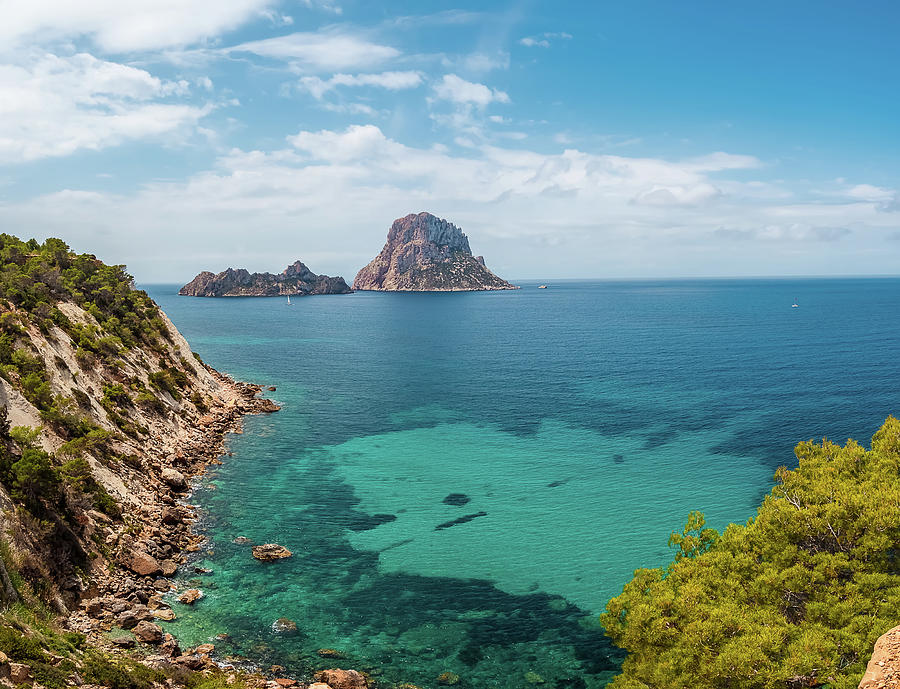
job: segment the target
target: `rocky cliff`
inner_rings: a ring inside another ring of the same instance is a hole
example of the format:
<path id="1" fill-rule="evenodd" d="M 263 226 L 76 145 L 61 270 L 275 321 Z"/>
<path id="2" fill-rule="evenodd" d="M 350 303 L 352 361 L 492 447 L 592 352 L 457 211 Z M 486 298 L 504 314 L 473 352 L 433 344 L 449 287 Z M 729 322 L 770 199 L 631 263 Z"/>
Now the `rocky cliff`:
<path id="1" fill-rule="evenodd" d="M 352 291 L 342 277 L 334 277 L 314 274 L 303 262 L 297 261 L 279 274 L 263 273 L 250 273 L 246 270 L 230 268 L 216 275 L 208 271 L 201 272 L 189 283 L 180 289 L 179 294 L 187 296 L 210 297 L 255 296 L 300 296 L 320 294 L 346 294 Z"/>
<path id="2" fill-rule="evenodd" d="M 456 226 L 429 213 L 423 212 L 395 220 L 388 233 L 387 240 L 380 254 L 358 273 L 352 287 L 358 290 L 406 291 L 473 291 L 517 289 L 513 285 L 493 274 L 485 265 L 483 257 L 473 255 L 466 235 Z"/>

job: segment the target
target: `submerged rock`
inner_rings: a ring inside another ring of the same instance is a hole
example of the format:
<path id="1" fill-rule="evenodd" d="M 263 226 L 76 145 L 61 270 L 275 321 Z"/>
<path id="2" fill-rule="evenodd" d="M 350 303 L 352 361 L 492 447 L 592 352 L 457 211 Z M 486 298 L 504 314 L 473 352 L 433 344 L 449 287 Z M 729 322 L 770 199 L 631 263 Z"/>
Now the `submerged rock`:
<path id="1" fill-rule="evenodd" d="M 322 648 L 317 650 L 317 654 L 322 658 L 341 659 L 345 658 L 345 654 L 338 650 L 329 648 Z"/>
<path id="2" fill-rule="evenodd" d="M 200 590 L 196 589 L 189 589 L 180 595 L 178 599 L 182 604 L 191 605 L 202 598 L 203 594 Z"/>
<path id="3" fill-rule="evenodd" d="M 459 683 L 460 679 L 459 675 L 451 672 L 442 672 L 437 678 L 437 683 L 441 685 L 447 686 L 451 686 L 455 685 Z"/>
<path id="4" fill-rule="evenodd" d="M 470 497 L 463 493 L 451 493 L 445 497 L 442 501 L 443 504 L 458 506 L 462 506 L 471 501 Z"/>
<path id="5" fill-rule="evenodd" d="M 255 559 L 262 561 L 267 562 L 288 558 L 292 556 L 292 552 L 283 546 L 272 543 L 252 547 L 252 554 Z"/>
<path id="6" fill-rule="evenodd" d="M 456 519 L 445 522 L 436 526 L 434 530 L 441 530 L 469 522 L 479 517 L 486 516 L 488 512 L 481 511 L 477 513 L 465 515 Z"/>
<path id="7" fill-rule="evenodd" d="M 296 622 L 293 621 L 288 618 L 278 618 L 272 625 L 272 629 L 274 633 L 285 635 L 296 633 L 298 629 Z"/>

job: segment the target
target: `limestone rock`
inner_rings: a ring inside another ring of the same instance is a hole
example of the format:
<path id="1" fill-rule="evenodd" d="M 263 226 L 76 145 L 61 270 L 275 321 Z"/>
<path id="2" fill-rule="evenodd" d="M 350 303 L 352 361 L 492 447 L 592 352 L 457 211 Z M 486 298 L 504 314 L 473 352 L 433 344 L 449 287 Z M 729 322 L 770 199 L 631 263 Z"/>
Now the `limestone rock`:
<path id="1" fill-rule="evenodd" d="M 176 491 L 184 491 L 188 488 L 186 477 L 180 472 L 171 468 L 164 468 L 161 473 L 162 480 L 171 488 Z"/>
<path id="2" fill-rule="evenodd" d="M 126 567 L 136 574 L 143 576 L 152 576 L 160 573 L 160 566 L 156 559 L 142 551 L 137 550 L 132 552 L 125 563 Z"/>
<path id="3" fill-rule="evenodd" d="M 444 686 L 452 686 L 458 684 L 460 680 L 459 675 L 448 671 L 440 674 L 437 678 L 437 683 Z"/>
<path id="4" fill-rule="evenodd" d="M 179 295 L 203 297 L 255 296 L 301 296 L 317 294 L 346 294 L 352 291 L 342 277 L 334 277 L 314 274 L 303 262 L 297 261 L 278 274 L 264 273 L 250 273 L 246 270 L 229 268 L 217 275 L 204 270 L 179 291 Z"/>
<path id="5" fill-rule="evenodd" d="M 878 638 L 875 644 L 872 656 L 868 664 L 865 672 L 859 685 L 859 689 L 883 689 L 900 686 L 900 625 L 893 628 Z"/>
<path id="6" fill-rule="evenodd" d="M 354 670 L 332 669 L 328 669 L 316 673 L 313 678 L 318 682 L 326 683 L 332 689 L 367 689 L 367 683 L 365 677 L 360 673 Z"/>
<path id="7" fill-rule="evenodd" d="M 292 634 L 297 632 L 297 623 L 287 618 L 279 618 L 273 623 L 272 628 L 274 633 L 285 635 Z"/>
<path id="8" fill-rule="evenodd" d="M 178 599 L 182 604 L 191 605 L 202 598 L 203 594 L 200 590 L 196 589 L 189 589 L 180 595 Z"/>
<path id="9" fill-rule="evenodd" d="M 137 639 L 145 643 L 157 644 L 163 641 L 163 630 L 157 625 L 147 621 L 143 621 L 138 623 L 133 632 Z"/>
<path id="10" fill-rule="evenodd" d="M 30 677 L 30 673 L 31 669 L 29 665 L 17 663 L 10 663 L 10 680 L 17 685 L 28 681 Z"/>
<path id="11" fill-rule="evenodd" d="M 252 554 L 255 559 L 268 562 L 291 557 L 292 555 L 291 551 L 281 545 L 271 543 L 252 547 Z"/>
<path id="12" fill-rule="evenodd" d="M 423 212 L 395 220 L 388 233 L 387 240 L 380 254 L 359 272 L 353 282 L 353 289 L 360 290 L 400 291 L 475 291 L 516 289 L 516 287 L 495 275 L 485 267 L 483 258 L 473 256 L 466 235 L 456 226 L 429 213 Z"/>

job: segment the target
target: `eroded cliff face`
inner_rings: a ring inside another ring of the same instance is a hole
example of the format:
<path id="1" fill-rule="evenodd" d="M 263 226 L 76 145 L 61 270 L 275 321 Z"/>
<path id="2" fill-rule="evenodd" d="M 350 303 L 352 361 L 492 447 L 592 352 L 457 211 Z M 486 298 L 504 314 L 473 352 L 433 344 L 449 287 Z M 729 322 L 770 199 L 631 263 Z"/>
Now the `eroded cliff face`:
<path id="1" fill-rule="evenodd" d="M 109 335 L 92 315 L 72 302 L 59 302 L 55 305 L 67 320 L 67 330 L 44 322 L 41 328 L 18 309 L 0 306 L 0 318 L 24 322 L 16 338 L 17 359 L 43 363 L 44 396 L 55 401 L 50 411 L 36 399 L 24 365 L 6 371 L 0 382 L 0 406 L 6 410 L 2 442 L 5 461 L 17 463 L 33 446 L 47 456 L 47 471 L 64 480 L 47 480 L 33 505 L 24 507 L 16 485 L 0 485 L 0 537 L 9 544 L 15 569 L 47 590 L 58 612 L 70 608 L 82 597 L 93 593 L 118 594 L 145 601 L 156 592 L 152 581 L 162 573 L 173 574 L 193 538 L 189 528 L 190 512 L 177 505 L 188 486 L 187 480 L 220 454 L 225 431 L 238 430 L 242 413 L 278 409 L 272 402 L 256 398 L 259 387 L 235 383 L 197 360 L 183 337 L 161 311 L 157 314 L 162 323 L 161 336 L 153 346 L 122 347 L 104 354 L 87 352 L 69 333 L 89 328 L 98 340 Z M 156 563 L 149 571 L 134 571 L 135 555 L 146 556 Z M 80 436 L 72 430 L 75 423 L 94 429 Z M 29 443 L 22 443 L 23 429 L 32 429 Z M 166 506 L 177 516 L 163 519 Z"/>
<path id="2" fill-rule="evenodd" d="M 483 257 L 473 257 L 466 235 L 456 226 L 429 213 L 423 212 L 395 220 L 389 231 L 386 243 L 379 255 L 359 272 L 353 282 L 353 289 L 391 291 L 475 291 L 517 289 L 513 285 L 493 274 L 485 265 Z"/>
<path id="3" fill-rule="evenodd" d="M 334 277 L 314 274 L 302 261 L 296 261 L 279 274 L 263 273 L 250 273 L 245 269 L 237 269 L 229 268 L 219 274 L 203 271 L 190 282 L 179 290 L 179 294 L 187 296 L 210 297 L 255 296 L 301 296 L 321 294 L 346 294 L 352 291 L 342 277 Z"/>

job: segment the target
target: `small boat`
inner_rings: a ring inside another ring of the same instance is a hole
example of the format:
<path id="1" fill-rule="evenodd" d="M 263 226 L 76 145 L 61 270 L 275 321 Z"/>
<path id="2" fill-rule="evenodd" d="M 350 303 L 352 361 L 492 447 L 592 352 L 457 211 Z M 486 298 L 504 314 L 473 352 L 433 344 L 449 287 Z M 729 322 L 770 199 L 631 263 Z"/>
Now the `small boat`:
<path id="1" fill-rule="evenodd" d="M 538 289 L 547 289 L 547 285 L 540 285 L 539 284 Z"/>
<path id="2" fill-rule="evenodd" d="M 791 307 L 794 308 L 799 308 L 799 304 L 798 302 L 799 300 L 795 298 L 794 302 Z"/>
<path id="3" fill-rule="evenodd" d="M 290 295 L 287 295 L 287 305 L 292 305 L 290 297 Z"/>

